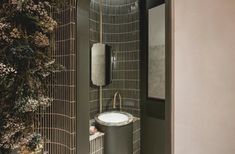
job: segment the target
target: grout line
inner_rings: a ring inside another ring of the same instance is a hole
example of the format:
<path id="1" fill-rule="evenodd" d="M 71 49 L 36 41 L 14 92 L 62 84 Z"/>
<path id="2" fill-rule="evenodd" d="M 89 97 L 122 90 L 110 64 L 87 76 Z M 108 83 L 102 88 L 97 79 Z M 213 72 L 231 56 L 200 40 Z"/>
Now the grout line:
<path id="1" fill-rule="evenodd" d="M 70 147 L 64 144 L 59 143 L 57 142 L 47 141 L 46 143 L 50 144 L 54 144 L 58 145 L 63 146 L 68 149 L 71 150 L 76 150 L 75 146 L 74 148 L 70 148 Z"/>
<path id="2" fill-rule="evenodd" d="M 103 32 L 104 35 L 123 35 L 133 33 L 137 33 L 138 35 L 139 31 L 140 30 L 135 30 L 133 31 L 119 32 L 111 32 L 113 33 L 110 32 L 106 33 L 108 32 Z M 100 33 L 99 32 L 93 29 L 90 29 L 90 32 L 96 33 Z M 90 41 L 94 41 L 96 40 L 92 40 Z M 137 34 L 136 39 L 138 36 Z"/>
<path id="3" fill-rule="evenodd" d="M 56 101 L 60 101 L 58 102 L 62 103 L 60 102 L 65 103 L 75 104 L 77 102 L 75 101 L 66 100 L 58 99 L 52 99 L 55 101 L 52 103 L 56 102 L 54 103 L 59 103 Z"/>
<path id="4" fill-rule="evenodd" d="M 57 30 L 60 28 L 62 28 L 66 26 L 69 26 L 77 24 L 74 22 L 69 22 L 65 24 L 61 24 L 57 26 Z"/>
<path id="5" fill-rule="evenodd" d="M 75 41 L 75 38 L 69 38 L 67 39 L 59 40 L 55 41 L 55 43 L 59 43 L 67 41 L 71 41 L 69 42 L 74 41 Z"/>
<path id="6" fill-rule="evenodd" d="M 141 41 L 138 39 L 136 40 L 131 41 L 119 42 L 112 42 L 104 41 L 105 43 L 110 44 L 120 44 L 133 43 L 137 43 Z M 92 40 L 90 41 L 94 41 L 96 40 Z"/>
<path id="7" fill-rule="evenodd" d="M 141 131 L 140 127 L 138 130 L 137 128 L 134 132 L 133 130 L 133 134 L 134 134 Z"/>
<path id="8" fill-rule="evenodd" d="M 115 5 L 105 4 L 103 4 L 103 6 L 108 7 L 123 7 L 135 4 L 136 2 L 137 1 L 129 3 Z M 98 6 L 99 3 L 94 0 L 92 2 L 92 3 L 96 3 Z"/>
<path id="9" fill-rule="evenodd" d="M 113 72 L 131 72 L 129 71 L 134 72 L 140 72 L 140 70 L 139 69 L 135 69 L 133 70 L 129 69 L 127 70 L 113 70 Z"/>
<path id="10" fill-rule="evenodd" d="M 61 58 L 68 57 L 68 55 L 70 59 L 71 57 L 69 56 L 76 56 L 76 54 L 74 53 L 70 54 L 66 54 L 62 55 L 54 55 L 53 57 L 57 58 Z"/>
<path id="11" fill-rule="evenodd" d="M 140 148 L 139 148 L 132 153 L 134 154 L 138 152 L 140 152 Z"/>
<path id="12" fill-rule="evenodd" d="M 64 9 L 60 9 L 60 11 L 55 11 L 51 13 L 55 14 L 58 14 L 63 13 L 67 11 L 72 9 L 76 9 L 76 7 L 72 5 L 69 5 L 66 9 L 62 8 Z"/>
<path id="13" fill-rule="evenodd" d="M 75 88 L 77 86 L 73 85 L 69 85 L 55 84 L 47 84 L 48 86 L 55 87 L 62 87 Z"/>
<path id="14" fill-rule="evenodd" d="M 76 132 L 70 132 L 66 130 L 58 128 L 52 127 L 39 127 L 35 129 L 46 129 L 51 130 L 49 129 L 53 130 L 57 130 L 60 131 L 65 132 L 71 135 L 76 135 Z"/>
<path id="15" fill-rule="evenodd" d="M 92 154 L 94 154 L 104 149 L 102 146 L 101 149 L 99 149 L 91 153 Z M 93 144 L 94 144 L 94 143 L 93 142 Z"/>
<path id="16" fill-rule="evenodd" d="M 52 113 L 43 113 L 43 115 L 53 115 L 60 116 L 70 119 L 76 119 L 76 117 L 69 116 L 64 114 L 54 113 L 50 112 Z M 40 112 L 39 115 L 41 115 Z"/>
<path id="17" fill-rule="evenodd" d="M 129 9 L 126 13 L 119 13 L 113 14 L 109 13 L 111 14 L 105 13 L 102 14 L 105 16 L 109 16 L 107 17 L 114 16 L 122 16 L 120 17 L 131 15 L 137 14 L 138 15 L 139 14 L 139 10 L 135 11 L 131 11 L 130 13 Z M 90 11 L 94 12 L 94 13 L 99 15 L 99 11 L 97 11 L 94 9 L 90 9 Z"/>
<path id="18" fill-rule="evenodd" d="M 107 23 L 103 22 L 103 25 L 120 25 L 118 26 L 122 25 L 126 25 L 136 23 L 136 24 L 139 23 L 139 20 L 135 20 L 131 22 L 119 23 Z M 95 20 L 90 18 L 89 20 L 98 24 L 99 22 Z"/>
<path id="19" fill-rule="evenodd" d="M 127 62 L 140 62 L 140 60 L 115 60 L 117 61 L 113 61 L 116 62 L 124 63 Z"/>

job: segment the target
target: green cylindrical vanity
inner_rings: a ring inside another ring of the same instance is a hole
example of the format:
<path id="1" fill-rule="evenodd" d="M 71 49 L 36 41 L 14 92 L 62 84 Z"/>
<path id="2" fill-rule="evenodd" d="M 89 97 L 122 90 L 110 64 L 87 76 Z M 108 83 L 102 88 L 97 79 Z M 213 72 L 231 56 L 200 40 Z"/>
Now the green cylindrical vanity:
<path id="1" fill-rule="evenodd" d="M 96 126 L 100 131 L 105 133 L 104 140 L 104 154 L 133 154 L 133 116 L 130 114 L 126 112 L 118 111 L 111 111 L 109 112 L 105 112 L 100 114 L 95 117 L 96 125 Z"/>

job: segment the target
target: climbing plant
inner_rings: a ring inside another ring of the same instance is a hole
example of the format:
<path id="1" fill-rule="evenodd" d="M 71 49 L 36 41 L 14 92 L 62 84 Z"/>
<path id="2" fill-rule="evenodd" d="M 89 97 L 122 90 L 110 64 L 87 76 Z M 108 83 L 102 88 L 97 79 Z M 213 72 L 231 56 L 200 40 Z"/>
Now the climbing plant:
<path id="1" fill-rule="evenodd" d="M 61 66 L 57 64 L 51 55 L 51 45 L 52 47 L 51 37 L 55 30 L 57 23 L 50 15 L 49 12 L 52 4 L 56 4 L 56 1 L 32 0 L 1 0 L 0 3 L 0 153 L 6 154 L 17 148 L 19 153 L 24 154 L 34 153 L 42 149 L 44 140 L 41 136 L 42 135 L 35 132 L 35 124 L 36 120 L 35 115 L 39 110 L 43 110 L 51 104 L 53 100 L 47 94 L 47 79 L 51 74 L 61 70 Z"/>

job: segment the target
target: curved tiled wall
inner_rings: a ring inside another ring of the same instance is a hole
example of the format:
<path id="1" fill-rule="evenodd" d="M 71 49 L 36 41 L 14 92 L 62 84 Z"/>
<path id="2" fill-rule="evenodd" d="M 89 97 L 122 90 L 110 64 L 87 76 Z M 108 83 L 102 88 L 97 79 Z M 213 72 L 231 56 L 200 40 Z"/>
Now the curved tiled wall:
<path id="1" fill-rule="evenodd" d="M 113 71 L 113 78 L 112 83 L 104 88 L 103 95 L 103 110 L 111 109 L 112 105 L 113 94 L 118 90 L 119 90 L 123 98 L 124 111 L 125 110 L 129 112 L 138 117 L 140 110 L 140 78 L 139 74 L 140 70 L 140 65 L 139 67 L 140 60 L 139 53 L 140 55 L 139 34 L 140 36 L 139 27 L 139 13 L 138 0 L 102 0 L 103 2 L 102 9 L 103 7 L 103 42 L 110 45 L 112 48 L 116 57 L 115 64 Z M 91 46 L 94 43 L 99 42 L 99 20 L 100 16 L 99 11 L 99 0 L 91 0 L 90 9 L 90 42 Z M 99 111 L 99 95 L 98 88 L 90 88 L 90 118 L 92 119 Z M 135 126 L 133 145 L 133 154 L 140 154 L 140 125 Z M 102 148 L 99 150 L 94 152 L 91 148 L 91 154 L 102 154 Z M 95 142 L 91 142 L 91 146 L 98 148 L 100 144 Z M 104 145 L 104 147 L 108 145 Z"/>
<path id="2" fill-rule="evenodd" d="M 139 11 L 138 0 L 102 0 L 103 2 L 102 6 L 103 10 L 103 42 L 111 46 L 116 56 L 115 66 L 113 70 L 113 78 L 112 83 L 104 88 L 103 97 L 104 104 L 103 109 L 105 110 L 110 108 L 111 106 L 113 94 L 114 94 L 116 90 L 119 90 L 123 98 L 124 109 L 138 117 L 140 109 L 139 106 L 140 101 L 139 86 L 140 85 L 139 78 L 139 16 Z M 94 43 L 99 42 L 99 0 L 91 0 L 90 9 L 90 42 L 91 46 Z M 90 88 L 90 116 L 92 119 L 94 115 L 98 113 L 99 107 L 99 97 L 98 88 Z"/>
<path id="3" fill-rule="evenodd" d="M 111 45 L 116 57 L 115 64 L 113 71 L 113 78 L 112 83 L 104 88 L 103 95 L 103 110 L 111 109 L 112 105 L 112 98 L 115 92 L 119 90 L 123 98 L 124 111 L 125 110 L 129 112 L 138 117 L 140 112 L 140 78 L 139 74 L 140 70 L 140 59 L 139 55 L 140 53 L 139 34 L 140 36 L 139 27 L 139 13 L 138 0 L 102 0 L 103 2 L 102 9 L 103 7 L 103 42 L 107 44 Z M 91 46 L 94 43 L 99 42 L 99 0 L 91 0 L 90 11 L 90 42 Z M 94 115 L 99 112 L 99 95 L 98 88 L 90 88 L 90 118 L 93 119 Z M 135 131 L 134 130 L 133 147 L 133 154 L 140 154 L 140 125 L 134 125 Z M 103 154 L 102 149 L 94 152 L 91 148 L 91 154 Z M 100 146 L 99 143 L 91 142 L 91 146 L 98 148 Z M 103 144 L 104 148 L 108 145 L 104 145 Z"/>
<path id="4" fill-rule="evenodd" d="M 52 78 L 50 85 L 50 94 L 55 100 L 52 106 L 45 111 L 41 111 L 40 118 L 40 125 L 39 130 L 47 140 L 45 144 L 45 149 L 43 150 L 51 154 L 76 154 L 76 86 L 75 88 L 76 80 L 76 66 L 75 21 L 76 21 L 75 6 L 76 0 L 70 0 L 70 5 L 62 9 L 60 12 L 55 14 L 59 24 L 55 38 L 55 51 L 54 55 L 58 63 L 60 63 L 66 67 L 66 71 L 55 74 Z M 115 67 L 113 71 L 113 80 L 111 84 L 104 88 L 103 98 L 104 102 L 104 109 L 109 109 L 111 106 L 111 100 L 116 90 L 120 91 L 124 100 L 124 109 L 137 116 L 139 115 L 139 63 L 139 15 L 138 0 L 120 0 L 116 1 L 112 0 L 103 0 L 104 21 L 103 25 L 104 33 L 103 32 L 104 42 L 112 46 L 113 49 L 116 56 Z M 90 43 L 92 44 L 99 41 L 99 11 L 98 0 L 91 0 L 90 25 Z M 99 97 L 97 88 L 90 88 L 90 112 L 91 118 L 99 111 L 98 103 Z"/>
<path id="5" fill-rule="evenodd" d="M 46 139 L 44 151 L 50 154 L 76 154 L 76 90 L 75 83 L 76 85 L 76 72 L 75 74 L 76 66 L 76 60 L 75 62 L 76 54 L 75 37 L 76 7 L 75 9 L 76 0 L 69 0 L 69 5 L 63 8 L 57 12 L 53 14 L 58 23 L 58 27 L 56 31 L 55 38 L 55 45 L 53 50 L 54 52 L 53 54 L 57 62 L 65 66 L 66 70 L 62 72 L 54 74 L 50 82 L 50 89 L 49 93 L 54 99 L 53 105 L 45 111 L 40 111 L 40 125 L 39 130 Z"/>

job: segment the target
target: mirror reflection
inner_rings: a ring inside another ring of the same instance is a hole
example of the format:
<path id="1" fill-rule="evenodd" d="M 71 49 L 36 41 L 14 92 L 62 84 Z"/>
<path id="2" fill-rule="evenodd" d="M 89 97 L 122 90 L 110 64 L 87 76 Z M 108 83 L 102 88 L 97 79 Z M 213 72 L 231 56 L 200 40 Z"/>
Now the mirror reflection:
<path id="1" fill-rule="evenodd" d="M 150 98 L 165 99 L 165 4 L 162 4 L 149 10 L 149 41 L 148 62 L 148 97 Z"/>
<path id="2" fill-rule="evenodd" d="M 112 73 L 112 56 L 111 47 L 105 44 L 99 43 L 94 43 L 91 49 L 91 81 L 93 85 L 98 86 L 105 86 L 111 83 L 112 76 L 111 71 Z"/>

